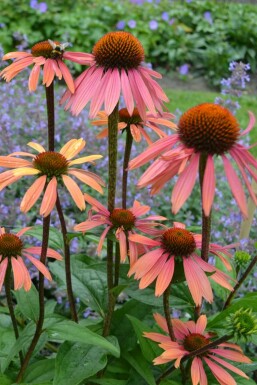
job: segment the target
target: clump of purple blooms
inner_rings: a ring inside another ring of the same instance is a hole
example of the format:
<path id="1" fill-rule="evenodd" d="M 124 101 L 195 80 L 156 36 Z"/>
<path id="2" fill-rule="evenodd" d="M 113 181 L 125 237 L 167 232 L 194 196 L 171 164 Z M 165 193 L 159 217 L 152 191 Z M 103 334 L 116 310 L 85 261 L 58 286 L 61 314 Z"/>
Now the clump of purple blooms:
<path id="1" fill-rule="evenodd" d="M 246 83 L 250 81 L 250 75 L 246 72 L 250 70 L 250 64 L 245 64 L 241 62 L 236 62 L 234 61 L 229 64 L 229 71 L 231 71 L 231 76 L 228 78 L 223 78 L 220 83 L 221 85 L 221 95 L 229 95 L 233 98 L 238 98 L 242 96 L 243 92 L 246 88 Z M 239 101 L 230 98 L 226 99 L 220 97 L 215 98 L 215 103 L 223 106 L 231 110 L 234 115 L 240 107 Z"/>
<path id="2" fill-rule="evenodd" d="M 37 10 L 41 13 L 45 13 L 47 11 L 48 7 L 46 3 L 44 2 L 39 2 L 39 4 L 37 0 L 31 0 L 30 3 L 30 7 L 33 9 Z"/>

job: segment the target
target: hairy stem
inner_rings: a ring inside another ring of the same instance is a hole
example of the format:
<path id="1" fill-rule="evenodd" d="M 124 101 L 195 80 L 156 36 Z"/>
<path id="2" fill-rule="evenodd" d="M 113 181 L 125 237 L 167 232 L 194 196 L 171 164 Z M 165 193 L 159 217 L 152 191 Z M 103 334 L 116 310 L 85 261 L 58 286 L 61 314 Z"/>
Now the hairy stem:
<path id="1" fill-rule="evenodd" d="M 58 193 L 57 195 L 56 206 L 61 226 L 62 233 L 64 246 L 65 269 L 66 279 L 66 284 L 68 300 L 70 305 L 71 314 L 72 320 L 78 323 L 78 318 L 76 309 L 75 300 L 73 295 L 72 284 L 71 274 L 70 253 L 70 249 L 69 242 L 67 238 L 67 231 L 66 224 L 59 197 Z"/>
<path id="2" fill-rule="evenodd" d="M 245 271 L 237 283 L 234 288 L 234 291 L 230 293 L 224 305 L 223 310 L 227 308 L 230 304 L 235 295 L 245 280 L 248 276 L 251 271 L 256 264 L 257 262 L 257 254 L 250 263 Z"/>
<path id="3" fill-rule="evenodd" d="M 205 216 L 203 209 L 202 210 L 202 240 L 201 257 L 204 261 L 208 262 L 209 245 L 210 241 L 211 225 L 211 212 L 209 216 Z M 200 157 L 199 173 L 200 179 L 200 184 L 201 194 L 202 196 L 203 188 L 203 182 L 207 159 L 207 155 L 208 154 L 202 153 Z"/>
<path id="4" fill-rule="evenodd" d="M 45 87 L 46 97 L 47 109 L 48 129 L 48 150 L 50 151 L 54 151 L 55 145 L 55 124 L 54 95 L 54 83 L 53 81 L 49 87 Z"/>
<path id="5" fill-rule="evenodd" d="M 115 206 L 116 187 L 117 171 L 117 149 L 118 127 L 119 116 L 118 113 L 118 103 L 115 108 L 108 118 L 108 155 L 109 159 L 108 168 L 108 209 L 111 214 Z M 103 336 L 108 336 L 110 331 L 111 321 L 115 305 L 115 297 L 112 291 L 113 285 L 113 241 L 107 239 L 107 274 L 108 296 L 108 308 L 107 313 L 105 317 L 103 331 Z"/>
<path id="6" fill-rule="evenodd" d="M 170 337 L 172 341 L 175 341 L 174 331 L 173 330 L 170 313 L 169 299 L 170 291 L 170 286 L 172 285 L 169 285 L 167 289 L 164 291 L 163 296 L 163 304 L 164 312 L 167 324 Z"/>
<path id="7" fill-rule="evenodd" d="M 127 205 L 127 192 L 128 172 L 128 165 L 130 158 L 131 151 L 132 147 L 133 139 L 130 129 L 131 128 L 127 128 L 126 133 L 126 141 L 124 155 L 123 164 L 123 168 L 122 187 L 122 208 L 125 209 L 126 209 Z"/>
<path id="8" fill-rule="evenodd" d="M 233 337 L 230 335 L 226 335 L 197 350 L 191 352 L 187 355 L 182 358 L 181 363 L 183 363 L 187 361 L 187 360 L 196 356 L 199 356 L 203 354 L 209 350 L 210 349 L 214 348 L 220 344 L 229 340 L 229 339 Z M 159 385 L 164 378 L 165 378 L 178 368 L 173 365 L 169 368 L 157 379 L 156 384 Z"/>
<path id="9" fill-rule="evenodd" d="M 28 365 L 32 355 L 35 349 L 41 334 L 44 320 L 45 307 L 44 302 L 44 275 L 41 273 L 39 273 L 39 317 L 37 322 L 36 329 L 35 333 L 29 348 L 26 354 L 22 365 L 17 378 L 16 382 L 19 383 L 21 382 L 25 371 Z M 43 227 L 42 246 L 40 260 L 45 266 L 49 238 L 50 222 L 50 215 L 49 215 L 43 219 Z"/>
<path id="10" fill-rule="evenodd" d="M 7 302 L 13 327 L 13 328 L 16 340 L 17 339 L 19 338 L 19 334 L 18 327 L 16 319 L 14 312 L 14 308 L 12 299 L 11 288 L 11 280 L 12 282 L 11 275 L 11 263 L 12 262 L 8 261 L 7 269 L 5 279 L 5 290 Z M 21 366 L 23 362 L 23 356 L 22 351 L 19 351 L 19 357 Z"/>

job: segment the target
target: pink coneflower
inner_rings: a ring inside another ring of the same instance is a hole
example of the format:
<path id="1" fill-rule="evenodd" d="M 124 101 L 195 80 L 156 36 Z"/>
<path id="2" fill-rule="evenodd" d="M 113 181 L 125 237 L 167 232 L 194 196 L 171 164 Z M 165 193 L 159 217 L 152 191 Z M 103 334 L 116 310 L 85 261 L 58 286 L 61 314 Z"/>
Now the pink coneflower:
<path id="1" fill-rule="evenodd" d="M 169 101 L 162 89 L 152 77 L 161 78 L 160 74 L 142 65 L 144 58 L 144 51 L 142 46 L 138 39 L 128 32 L 120 31 L 106 33 L 96 44 L 90 57 L 90 68 L 83 72 L 75 81 L 76 92 L 73 96 L 69 90 L 63 96 L 61 103 L 65 102 L 69 99 L 65 109 L 70 108 L 73 115 L 78 115 L 91 99 L 91 103 L 89 117 L 94 118 L 100 110 L 104 103 L 104 109 L 108 116 L 111 114 L 118 102 L 122 91 L 127 110 L 131 117 L 134 107 L 134 101 L 137 106 L 140 115 L 144 120 L 146 108 L 154 115 L 156 115 L 156 109 L 162 113 L 162 101 Z"/>
<path id="2" fill-rule="evenodd" d="M 150 207 L 141 205 L 138 201 L 135 201 L 132 208 L 128 209 L 116 208 L 110 213 L 100 202 L 86 194 L 84 194 L 86 202 L 92 205 L 92 210 L 98 213 L 93 215 L 90 209 L 89 217 L 86 221 L 79 224 L 74 227 L 74 231 L 80 231 L 85 232 L 102 225 L 107 225 L 100 238 L 97 249 L 98 255 L 100 255 L 104 241 L 109 231 L 113 229 L 120 245 L 120 257 L 122 262 L 125 262 L 129 250 L 130 265 L 132 266 L 138 258 L 138 248 L 136 243 L 129 239 L 129 236 L 134 234 L 135 229 L 151 235 L 158 235 L 161 231 L 155 227 L 161 225 L 154 220 L 166 220 L 165 217 L 153 215 L 139 220 L 139 217 L 147 213 L 150 209 Z"/>
<path id="3" fill-rule="evenodd" d="M 30 91 L 35 91 L 37 87 L 41 66 L 43 66 L 43 84 L 47 87 L 51 85 L 55 76 L 59 79 L 63 77 L 71 93 L 74 93 L 75 88 L 73 79 L 70 72 L 63 59 L 69 60 L 76 63 L 83 64 L 87 64 L 90 57 L 88 54 L 80 52 L 64 52 L 65 49 L 70 43 L 61 43 L 50 40 L 37 43 L 31 48 L 31 53 L 25 52 L 11 52 L 3 56 L 2 60 L 15 59 L 13 63 L 5 68 L 0 73 L 0 75 L 8 82 L 27 67 L 31 65 L 34 65 L 29 77 L 28 87 Z"/>
<path id="4" fill-rule="evenodd" d="M 128 276 L 135 274 L 135 278 L 140 280 L 139 288 L 144 289 L 156 279 L 155 295 L 158 296 L 162 295 L 172 281 L 176 268 L 180 267 L 182 262 L 186 280 L 193 299 L 196 305 L 200 307 L 203 297 L 209 302 L 213 302 L 213 292 L 208 278 L 210 278 L 217 283 L 231 291 L 233 288 L 229 283 L 230 277 L 215 267 L 204 261 L 197 255 L 196 251 L 201 250 L 202 244 L 202 236 L 199 234 L 194 234 L 187 230 L 182 223 L 174 222 L 174 227 L 162 229 L 160 238 L 157 240 L 147 238 L 147 237 L 135 234 L 129 236 L 129 240 L 138 243 L 156 248 L 141 256 L 129 271 Z M 217 245 L 210 243 L 209 252 L 215 254 L 222 252 L 221 248 Z M 208 277 L 205 273 L 213 273 Z M 226 246 L 224 249 L 228 255 Z"/>
<path id="5" fill-rule="evenodd" d="M 100 155 L 92 155 L 72 160 L 85 146 L 86 142 L 82 139 L 73 139 L 68 142 L 61 148 L 60 152 L 47 151 L 39 144 L 32 142 L 27 144 L 39 153 L 36 155 L 25 152 L 17 152 L 13 153 L 8 156 L 0 156 L 0 166 L 13 169 L 4 172 L 0 174 L 0 190 L 18 180 L 23 176 L 35 175 L 37 178 L 25 194 L 22 200 L 20 207 L 21 211 L 26 213 L 36 202 L 45 188 L 44 194 L 40 210 L 40 215 L 48 216 L 53 209 L 55 205 L 57 197 L 57 187 L 59 182 L 65 185 L 77 206 L 81 210 L 85 210 L 85 201 L 82 192 L 77 184 L 69 175 L 73 176 L 102 194 L 102 187 L 104 183 L 101 178 L 91 172 L 76 168 L 70 166 L 90 162 L 103 157 Z M 27 160 L 15 157 L 14 155 L 22 155 L 32 158 L 32 160 Z"/>
<path id="6" fill-rule="evenodd" d="M 176 124 L 167 120 L 175 117 L 173 114 L 167 113 L 163 113 L 162 116 L 155 116 L 147 111 L 145 121 L 140 116 L 137 108 L 134 108 L 133 112 L 131 116 L 126 108 L 119 109 L 119 117 L 118 130 L 130 130 L 131 134 L 133 138 L 136 142 L 140 142 L 143 136 L 146 140 L 149 145 L 152 141 L 148 134 L 145 130 L 145 127 L 149 128 L 157 134 L 161 138 L 165 137 L 168 135 L 158 127 L 160 126 L 165 126 L 170 128 L 176 131 Z M 103 138 L 108 136 L 108 116 L 105 111 L 100 111 L 97 115 L 100 119 L 92 122 L 93 125 L 100 126 L 107 126 L 97 136 L 97 138 Z"/>
<path id="7" fill-rule="evenodd" d="M 249 111 L 250 120 L 248 127 L 240 134 L 239 124 L 230 111 L 223 107 L 215 104 L 205 103 L 192 108 L 183 114 L 179 121 L 177 134 L 159 140 L 151 146 L 143 153 L 130 162 L 130 170 L 144 164 L 158 155 L 162 154 L 146 171 L 141 177 L 138 184 L 141 187 L 150 185 L 152 194 L 157 193 L 174 175 L 179 174 L 179 178 L 172 192 L 172 210 L 175 215 L 190 195 L 195 183 L 199 167 L 199 161 L 202 156 L 206 156 L 206 167 L 203 181 L 202 202 L 205 215 L 209 216 L 214 198 L 216 181 L 215 175 L 214 156 L 221 156 L 226 176 L 233 195 L 244 217 L 247 217 L 247 207 L 245 194 L 241 183 L 227 154 L 235 161 L 251 197 L 257 206 L 257 199 L 248 178 L 248 174 L 257 181 L 257 162 L 242 144 L 237 143 L 238 139 L 247 134 L 253 127 L 255 123 L 255 116 Z M 170 150 L 172 146 L 176 147 Z"/>
<path id="8" fill-rule="evenodd" d="M 23 287 L 26 291 L 30 290 L 31 286 L 31 280 L 29 272 L 24 262 L 22 257 L 27 258 L 48 280 L 52 280 L 51 276 L 48 270 L 43 263 L 31 255 L 40 256 L 41 252 L 41 247 L 24 247 L 24 245 L 20 238 L 20 237 L 30 229 L 30 227 L 25 228 L 17 232 L 16 234 L 6 233 L 4 228 L 0 228 L 0 291 L 1 291 L 4 281 L 8 265 L 10 263 L 12 268 L 14 279 L 14 289 L 17 290 Z M 62 260 L 62 256 L 57 252 L 49 247 L 47 250 L 47 257 L 53 258 L 57 260 Z"/>
<path id="9" fill-rule="evenodd" d="M 177 369 L 180 365 L 181 359 L 194 351 L 204 347 L 212 342 L 213 333 L 208 333 L 205 331 L 207 323 L 207 319 L 205 315 L 201 315 L 196 322 L 192 321 L 183 322 L 178 319 L 173 319 L 172 324 L 175 337 L 177 341 L 171 341 L 170 337 L 159 333 L 144 333 L 145 337 L 159 343 L 159 345 L 164 351 L 161 355 L 154 360 L 155 365 L 164 364 L 176 360 L 174 365 Z M 237 385 L 234 379 L 225 368 L 247 379 L 249 378 L 245 373 L 225 360 L 226 359 L 246 364 L 251 363 L 251 360 L 243 354 L 242 349 L 237 344 L 225 342 L 220 344 L 213 348 L 208 349 L 206 352 L 193 358 L 191 364 L 191 377 L 193 385 L 209 385 L 205 371 L 204 366 L 207 365 L 218 382 L 222 385 Z M 165 318 L 159 314 L 155 314 L 154 318 L 161 329 L 168 334 L 168 327 Z"/>

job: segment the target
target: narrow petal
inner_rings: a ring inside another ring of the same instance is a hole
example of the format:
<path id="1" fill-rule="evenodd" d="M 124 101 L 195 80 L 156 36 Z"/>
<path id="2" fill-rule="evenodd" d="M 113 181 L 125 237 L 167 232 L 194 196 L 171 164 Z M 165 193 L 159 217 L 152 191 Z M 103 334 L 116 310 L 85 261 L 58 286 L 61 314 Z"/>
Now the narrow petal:
<path id="1" fill-rule="evenodd" d="M 196 323 L 196 330 L 195 332 L 199 334 L 203 334 L 206 328 L 207 324 L 207 319 L 206 315 L 201 315 L 198 319 Z"/>
<path id="2" fill-rule="evenodd" d="M 192 385 L 198 385 L 198 384 L 200 381 L 200 370 L 199 363 L 200 359 L 197 357 L 195 357 L 192 362 L 191 367 L 191 373 Z"/>
<path id="3" fill-rule="evenodd" d="M 56 251 L 48 247 L 46 256 L 52 258 L 56 259 L 57 260 L 61 260 L 63 259 L 61 255 Z M 29 253 L 34 254 L 40 256 L 42 251 L 42 248 L 40 247 L 34 246 L 36 247 L 30 247 L 23 250 L 27 252 L 25 253 Z"/>
<path id="4" fill-rule="evenodd" d="M 224 366 L 228 369 L 241 376 L 247 379 L 249 379 L 249 377 L 241 370 L 232 365 L 226 361 L 217 357 L 213 355 L 210 355 L 211 359 L 214 360 L 220 364 Z M 251 360 L 250 361 L 251 363 Z"/>
<path id="5" fill-rule="evenodd" d="M 86 143 L 86 141 L 82 138 L 78 139 L 72 139 L 69 141 L 61 148 L 60 153 L 68 160 L 72 159 L 73 158 L 85 147 Z"/>
<path id="6" fill-rule="evenodd" d="M 130 269 L 128 273 L 128 276 L 130 276 L 135 273 L 136 273 L 136 279 L 140 279 L 142 277 L 154 266 L 156 262 L 160 259 L 164 252 L 164 250 L 160 249 L 156 249 L 158 250 L 154 250 L 147 253 L 138 260 Z"/>
<path id="7" fill-rule="evenodd" d="M 132 92 L 128 77 L 126 72 L 123 68 L 121 71 L 121 86 L 125 104 L 130 115 L 131 116 L 132 116 L 134 108 L 134 101 Z"/>
<path id="8" fill-rule="evenodd" d="M 30 142 L 26 144 L 28 145 L 28 146 L 34 149 L 38 152 L 40 153 L 42 152 L 46 152 L 45 148 L 39 144 L 38 143 Z"/>
<path id="9" fill-rule="evenodd" d="M 68 88 L 72 94 L 75 92 L 75 87 L 73 79 L 71 74 L 70 71 L 66 65 L 62 60 L 58 60 L 58 64 Z"/>
<path id="10" fill-rule="evenodd" d="M 155 246 L 160 246 L 160 242 L 149 238 L 148 237 L 137 234 L 132 234 L 129 236 L 129 240 L 134 242 L 144 244 L 142 245 Z"/>
<path id="11" fill-rule="evenodd" d="M 109 79 L 106 89 L 105 94 L 105 110 L 108 115 L 110 115 L 112 111 L 113 111 L 119 100 L 121 92 L 121 84 L 119 70 L 116 68 L 114 68 Z"/>
<path id="12" fill-rule="evenodd" d="M 91 155 L 89 156 L 78 158 L 74 160 L 69 162 L 69 166 L 76 164 L 83 164 L 81 163 L 91 162 L 91 163 L 95 160 L 100 159 L 104 156 L 101 155 Z"/>
<path id="13" fill-rule="evenodd" d="M 51 63 L 52 61 L 52 59 L 47 59 L 45 62 L 44 66 L 43 79 L 43 84 L 47 87 L 51 86 L 50 85 L 53 81 L 55 73 L 53 67 Z"/>
<path id="14" fill-rule="evenodd" d="M 83 171 L 73 169 L 68 171 L 68 174 L 73 175 L 79 179 L 79 180 L 88 185 L 92 188 L 99 192 L 99 193 L 103 194 L 103 190 L 102 188 L 94 179 L 87 175 L 82 172 L 85 170 L 81 170 Z"/>
<path id="15" fill-rule="evenodd" d="M 11 258 L 11 263 L 13 272 L 14 280 L 14 290 L 18 290 L 21 289 L 24 283 L 25 276 L 24 275 L 23 269 L 19 262 L 18 262 L 16 258 L 12 257 Z"/>
<path id="16" fill-rule="evenodd" d="M 85 199 L 87 203 L 88 203 L 92 206 L 97 208 L 100 211 L 107 217 L 111 216 L 110 215 L 110 212 L 98 201 L 96 199 L 85 193 L 84 196 Z"/>
<path id="17" fill-rule="evenodd" d="M 32 166 L 32 162 L 24 159 L 15 158 L 11 156 L 0 156 L 0 165 L 1 167 L 12 168 L 17 168 L 21 167 Z"/>
<path id="18" fill-rule="evenodd" d="M 100 256 L 102 250 L 103 244 L 107 234 L 111 227 L 112 226 L 108 226 L 103 232 L 101 235 L 97 248 L 97 254 Z"/>
<path id="19" fill-rule="evenodd" d="M 85 209 L 85 202 L 83 194 L 80 189 L 76 182 L 68 176 L 66 175 L 62 175 L 62 179 L 66 187 L 70 193 L 73 199 L 77 206 L 81 211 Z"/>
<path id="20" fill-rule="evenodd" d="M 241 132 L 240 136 L 243 136 L 247 134 L 251 131 L 255 124 L 256 118 L 255 120 L 255 115 L 250 111 L 248 111 L 249 117 L 249 123 L 246 129 L 242 132 Z"/>
<path id="21" fill-rule="evenodd" d="M 167 260 L 168 256 L 167 254 L 163 254 L 154 265 L 141 279 L 139 284 L 139 288 L 142 289 L 143 289 L 150 285 L 157 277 L 160 273 L 164 267 Z"/>
<path id="22" fill-rule="evenodd" d="M 219 382 L 221 381 L 227 385 L 236 385 L 236 381 L 233 378 L 228 372 L 218 365 L 216 364 L 206 357 L 203 357 L 204 361 L 206 362 L 210 369 L 213 374 L 218 381 Z"/>
<path id="23" fill-rule="evenodd" d="M 120 227 L 116 232 L 116 237 L 119 241 L 120 251 L 120 258 L 121 262 L 125 262 L 126 261 L 127 253 L 127 240 L 126 236 L 124 232 Z"/>
<path id="24" fill-rule="evenodd" d="M 23 254 L 31 261 L 31 262 L 45 277 L 47 279 L 50 281 L 52 281 L 52 278 L 50 273 L 44 264 L 35 258 L 26 253 Z"/>
<path id="25" fill-rule="evenodd" d="M 24 289 L 25 291 L 29 291 L 31 288 L 32 283 L 31 278 L 26 266 L 23 261 L 23 259 L 19 256 L 17 259 L 20 265 L 23 270 L 24 280 Z"/>
<path id="26" fill-rule="evenodd" d="M 56 202 L 57 196 L 57 180 L 54 176 L 48 184 L 45 191 L 43 199 L 41 204 L 40 211 L 40 215 L 42 215 L 45 217 L 46 217 L 50 214 L 53 209 Z"/>
<path id="27" fill-rule="evenodd" d="M 32 206 L 33 206 L 40 196 L 44 188 L 46 181 L 46 175 L 42 175 L 44 176 L 39 177 L 30 187 L 25 194 L 21 202 L 20 207 L 21 211 L 25 213 L 29 211 Z"/>
<path id="28" fill-rule="evenodd" d="M 40 65 L 36 65 L 35 63 L 34 67 L 33 67 L 29 77 L 28 86 L 30 92 L 34 92 L 37 88 L 40 72 Z"/>
<path id="29" fill-rule="evenodd" d="M 203 205 L 203 209 L 206 216 L 209 216 L 212 206 L 215 193 L 215 187 L 216 183 L 215 172 L 213 157 L 212 155 L 208 155 L 208 156 L 204 173 L 203 184 L 202 199 Z"/>
<path id="30" fill-rule="evenodd" d="M 8 262 L 8 258 L 6 258 L 1 262 L 0 267 L 0 292 L 1 292 L 4 281 L 7 268 Z"/>
<path id="31" fill-rule="evenodd" d="M 161 296 L 167 288 L 171 282 L 173 277 L 175 265 L 174 261 L 174 257 L 173 257 L 169 259 L 164 266 L 163 270 L 161 272 L 158 276 L 156 283 L 155 294 L 157 296 Z"/>

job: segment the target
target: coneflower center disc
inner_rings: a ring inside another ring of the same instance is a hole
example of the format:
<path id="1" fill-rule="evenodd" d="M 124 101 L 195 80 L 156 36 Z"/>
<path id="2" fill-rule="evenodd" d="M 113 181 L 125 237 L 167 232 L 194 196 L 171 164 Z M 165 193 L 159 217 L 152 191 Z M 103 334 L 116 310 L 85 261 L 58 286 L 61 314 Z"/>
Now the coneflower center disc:
<path id="1" fill-rule="evenodd" d="M 210 342 L 210 340 L 204 336 L 200 334 L 196 333 L 193 333 L 185 337 L 183 344 L 185 349 L 190 352 L 201 348 L 209 344 Z"/>
<path id="2" fill-rule="evenodd" d="M 124 209 L 114 209 L 111 214 L 110 217 L 110 219 L 113 224 L 113 226 L 117 228 L 122 226 L 125 230 L 129 230 L 134 226 L 136 218 L 135 217 L 132 213 L 131 211 Z"/>
<path id="3" fill-rule="evenodd" d="M 237 120 L 229 110 L 221 106 L 210 103 L 204 103 L 190 109 L 182 115 L 178 124 L 178 133 L 182 142 L 183 142 L 186 147 L 190 148 L 194 148 L 196 152 L 205 152 L 211 155 L 217 154 L 218 155 L 222 154 L 230 150 L 238 138 L 240 129 Z"/>
<path id="4" fill-rule="evenodd" d="M 60 49 L 59 52 L 57 47 L 57 49 L 53 49 L 53 48 L 49 42 L 50 41 L 43 41 L 37 43 L 31 48 L 31 52 L 33 56 L 37 57 L 42 56 L 47 59 L 50 58 L 55 59 L 53 58 L 57 58 L 61 56 L 63 52 Z M 60 43 L 56 41 L 54 43 L 57 45 L 61 44 Z"/>
<path id="5" fill-rule="evenodd" d="M 142 46 L 138 39 L 128 32 L 119 31 L 115 32 L 110 32 L 103 36 L 94 46 L 93 51 L 97 65 L 104 67 L 106 70 L 110 68 L 127 69 L 137 68 L 144 59 L 144 51 Z"/>
<path id="6" fill-rule="evenodd" d="M 13 234 L 6 233 L 8 234 L 1 234 L 0 237 L 0 254 L 3 258 L 8 257 L 16 257 L 20 255 L 22 250 L 23 244 L 19 237 Z"/>
<path id="7" fill-rule="evenodd" d="M 128 111 L 127 108 L 123 108 L 119 110 L 119 121 L 127 123 L 128 127 L 131 124 L 139 124 L 141 121 L 142 123 L 142 118 L 140 116 L 137 108 L 134 108 L 132 115 L 133 116 L 130 116 Z"/>
<path id="8" fill-rule="evenodd" d="M 48 152 L 43 152 L 37 155 L 35 159 L 33 161 L 33 165 L 36 169 L 40 170 L 42 175 L 46 175 L 50 177 L 56 176 L 57 177 L 67 173 L 68 167 L 68 162 L 66 158 L 61 154 L 56 152 L 50 151 L 46 151 Z"/>
<path id="9" fill-rule="evenodd" d="M 189 256 L 196 248 L 196 244 L 193 236 L 188 230 L 179 228 L 170 228 L 164 232 L 161 239 L 162 245 L 166 251 L 167 252 L 172 255 L 177 256 Z"/>

